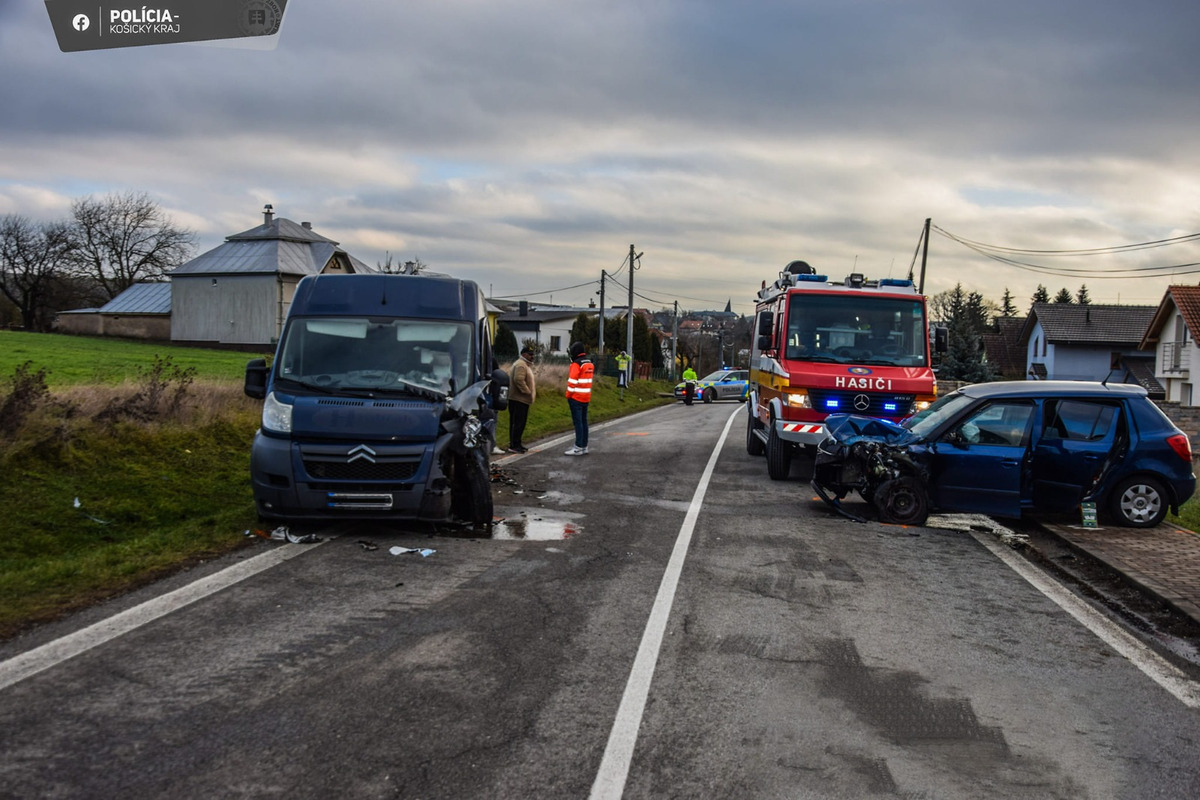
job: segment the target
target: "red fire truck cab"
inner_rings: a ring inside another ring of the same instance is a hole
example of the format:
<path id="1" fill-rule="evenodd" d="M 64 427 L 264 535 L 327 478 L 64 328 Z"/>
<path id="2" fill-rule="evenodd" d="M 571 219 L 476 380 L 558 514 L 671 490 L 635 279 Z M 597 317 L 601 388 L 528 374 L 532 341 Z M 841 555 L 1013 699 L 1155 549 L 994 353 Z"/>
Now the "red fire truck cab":
<path id="1" fill-rule="evenodd" d="M 766 455 L 769 476 L 775 480 L 787 479 L 794 454 L 802 453 L 810 459 L 825 436 L 824 420 L 831 413 L 852 413 L 900 421 L 931 403 L 936 398 L 936 380 L 931 364 L 930 334 L 925 299 L 908 279 L 868 280 L 857 272 L 840 281 L 830 281 L 805 262 L 792 261 L 771 286 L 764 283 L 757 297 L 755 331 L 750 362 L 746 451 L 752 455 Z M 934 328 L 934 348 L 946 350 L 946 329 Z"/>

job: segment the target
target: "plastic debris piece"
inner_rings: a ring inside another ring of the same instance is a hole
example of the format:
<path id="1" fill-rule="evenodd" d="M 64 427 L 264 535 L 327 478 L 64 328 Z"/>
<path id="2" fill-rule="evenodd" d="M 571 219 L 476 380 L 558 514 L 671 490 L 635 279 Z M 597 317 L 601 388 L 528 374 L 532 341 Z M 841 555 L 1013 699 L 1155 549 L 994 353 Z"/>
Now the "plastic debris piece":
<path id="1" fill-rule="evenodd" d="M 320 542 L 320 538 L 315 533 L 305 534 L 293 534 L 289 532 L 286 535 L 286 539 L 289 543 L 296 544 L 308 544 Z"/>
<path id="2" fill-rule="evenodd" d="M 271 532 L 270 536 L 271 540 L 284 541 L 288 540 L 289 530 L 286 526 L 279 526 Z"/>
<path id="3" fill-rule="evenodd" d="M 85 518 L 102 525 L 108 525 L 110 522 L 90 514 L 82 510 L 82 504 L 79 498 L 75 496 L 73 503 L 74 508 L 78 509 Z"/>
<path id="4" fill-rule="evenodd" d="M 356 543 L 363 549 L 369 551 L 373 551 L 378 549 L 378 545 L 372 542 L 364 540 L 360 540 Z"/>
<path id="5" fill-rule="evenodd" d="M 413 553 L 418 553 L 423 557 L 427 557 L 437 552 L 434 549 L 406 548 L 398 546 L 394 546 L 389 549 L 389 553 L 394 556 Z"/>

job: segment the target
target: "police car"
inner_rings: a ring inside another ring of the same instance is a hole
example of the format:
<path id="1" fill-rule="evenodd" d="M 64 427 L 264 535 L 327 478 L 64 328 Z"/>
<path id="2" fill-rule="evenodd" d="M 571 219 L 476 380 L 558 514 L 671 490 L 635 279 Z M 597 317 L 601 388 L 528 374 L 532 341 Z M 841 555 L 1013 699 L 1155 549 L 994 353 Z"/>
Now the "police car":
<path id="1" fill-rule="evenodd" d="M 744 401 L 748 395 L 748 370 L 718 370 L 696 381 L 695 396 L 707 404 L 717 400 L 731 400 Z M 685 383 L 678 383 L 674 389 L 674 397 L 682 400 L 684 397 Z"/>

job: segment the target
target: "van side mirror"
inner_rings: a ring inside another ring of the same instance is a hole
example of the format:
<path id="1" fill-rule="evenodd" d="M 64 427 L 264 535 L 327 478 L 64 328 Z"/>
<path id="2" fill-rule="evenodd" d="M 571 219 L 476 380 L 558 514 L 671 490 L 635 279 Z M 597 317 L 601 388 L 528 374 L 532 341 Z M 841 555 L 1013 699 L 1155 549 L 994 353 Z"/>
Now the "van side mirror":
<path id="1" fill-rule="evenodd" d="M 491 375 L 491 383 L 489 387 L 490 399 L 491 408 L 495 411 L 502 411 L 507 409 L 508 404 L 510 381 L 509 375 L 501 369 L 495 369 Z"/>
<path id="2" fill-rule="evenodd" d="M 943 326 L 937 326 L 932 329 L 934 348 L 935 352 L 942 353 L 948 352 L 948 328 Z"/>
<path id="3" fill-rule="evenodd" d="M 247 363 L 244 381 L 244 393 L 248 396 L 255 399 L 265 399 L 266 393 L 268 370 L 265 359 L 261 358 L 252 360 Z"/>

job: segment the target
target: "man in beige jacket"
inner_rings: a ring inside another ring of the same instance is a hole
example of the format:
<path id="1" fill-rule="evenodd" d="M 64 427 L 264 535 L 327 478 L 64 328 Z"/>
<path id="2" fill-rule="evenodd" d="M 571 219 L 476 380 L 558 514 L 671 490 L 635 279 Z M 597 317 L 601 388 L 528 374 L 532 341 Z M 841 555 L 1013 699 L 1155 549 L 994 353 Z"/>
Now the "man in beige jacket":
<path id="1" fill-rule="evenodd" d="M 535 377 L 531 366 L 534 358 L 534 349 L 527 344 L 520 352 L 520 356 L 513 366 L 511 376 L 508 407 L 510 422 L 509 452 L 524 453 L 528 449 L 521 443 L 528 417 L 529 409 L 536 397 Z"/>

